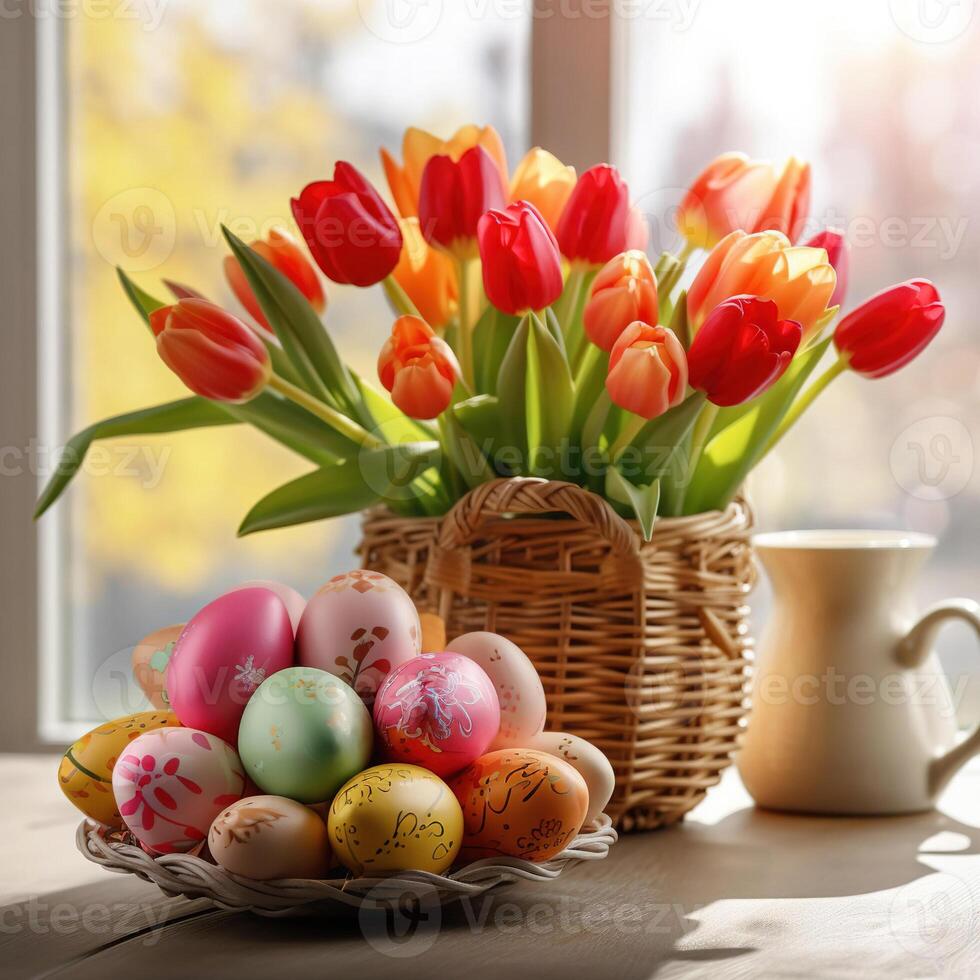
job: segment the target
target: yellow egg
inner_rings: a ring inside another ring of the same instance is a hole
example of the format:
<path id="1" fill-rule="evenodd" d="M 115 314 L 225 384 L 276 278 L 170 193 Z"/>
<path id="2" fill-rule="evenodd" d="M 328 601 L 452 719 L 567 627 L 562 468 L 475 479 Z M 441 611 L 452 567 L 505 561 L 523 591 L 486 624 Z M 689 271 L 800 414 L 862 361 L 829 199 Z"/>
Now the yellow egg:
<path id="1" fill-rule="evenodd" d="M 441 874 L 451 866 L 459 850 L 463 831 L 462 811 L 452 791 L 438 776 L 423 768 L 405 764 L 385 764 L 366 769 L 346 783 L 336 795 L 331 805 L 328 820 L 329 837 L 337 859 L 356 875 L 385 871 L 419 870 Z"/>
<path id="2" fill-rule="evenodd" d="M 118 718 L 97 727 L 78 739 L 66 752 L 59 767 L 59 785 L 69 801 L 88 817 L 108 826 L 121 827 L 122 822 L 112 790 L 112 771 L 117 759 L 129 742 L 147 732 L 164 727 L 179 727 L 179 721 L 171 711 L 146 711 Z"/>

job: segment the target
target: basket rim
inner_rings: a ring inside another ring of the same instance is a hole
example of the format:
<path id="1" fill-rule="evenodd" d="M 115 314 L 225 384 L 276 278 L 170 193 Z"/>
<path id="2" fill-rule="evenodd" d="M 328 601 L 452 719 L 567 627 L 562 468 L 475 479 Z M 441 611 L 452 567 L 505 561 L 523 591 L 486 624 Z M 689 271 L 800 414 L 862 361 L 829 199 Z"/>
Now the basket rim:
<path id="1" fill-rule="evenodd" d="M 569 846 L 548 861 L 537 864 L 520 858 L 490 857 L 463 865 L 445 876 L 423 871 L 404 871 L 321 879 L 299 879 L 253 880 L 230 872 L 195 854 L 151 855 L 114 829 L 87 819 L 80 822 L 75 834 L 76 846 L 86 859 L 114 873 L 133 874 L 158 886 L 166 895 L 205 898 L 221 908 L 273 916 L 300 915 L 340 906 L 370 908 L 408 895 L 442 904 L 481 894 L 497 886 L 518 881 L 546 881 L 556 879 L 568 865 L 604 859 L 619 836 L 609 816 L 601 813 L 591 828 L 579 833 Z"/>

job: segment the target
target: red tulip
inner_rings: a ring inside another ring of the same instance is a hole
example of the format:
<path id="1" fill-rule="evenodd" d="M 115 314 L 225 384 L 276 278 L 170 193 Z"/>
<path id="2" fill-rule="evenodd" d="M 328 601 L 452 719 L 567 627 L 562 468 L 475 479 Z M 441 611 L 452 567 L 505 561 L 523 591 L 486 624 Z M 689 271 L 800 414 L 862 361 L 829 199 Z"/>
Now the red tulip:
<path id="1" fill-rule="evenodd" d="M 468 150 L 456 162 L 448 155 L 437 155 L 430 158 L 423 171 L 419 195 L 419 223 L 426 240 L 461 257 L 475 256 L 478 223 L 482 215 L 491 208 L 503 208 L 507 197 L 503 176 L 497 163 L 483 147 L 478 145 Z"/>
<path id="2" fill-rule="evenodd" d="M 502 210 L 489 210 L 479 219 L 478 238 L 486 296 L 497 309 L 512 315 L 545 308 L 559 297 L 563 288 L 561 260 L 556 239 L 539 211 L 531 203 L 520 201 Z"/>
<path id="3" fill-rule="evenodd" d="M 391 393 L 394 404 L 410 417 L 420 419 L 434 419 L 449 407 L 456 380 L 460 374 L 459 365 L 450 347 L 418 316 L 402 316 L 395 321 L 390 338 L 385 342 L 378 360 L 378 372 L 381 383 Z"/>
<path id="4" fill-rule="evenodd" d="M 349 163 L 337 162 L 333 179 L 311 183 L 291 202 L 294 217 L 316 262 L 324 273 L 335 282 L 363 287 L 373 285 L 389 275 L 398 262 L 402 245 L 402 236 L 396 219 L 372 185 Z"/>
<path id="5" fill-rule="evenodd" d="M 190 390 L 203 397 L 216 401 L 242 403 L 254 398 L 267 384 L 271 376 L 271 365 L 267 349 L 253 331 L 239 319 L 205 300 L 189 298 L 150 313 L 150 322 L 160 357 Z"/>
<path id="6" fill-rule="evenodd" d="M 594 265 L 604 264 L 639 240 L 642 216 L 630 210 L 628 189 L 616 168 L 606 163 L 589 168 L 579 179 L 563 211 L 558 227 L 557 238 L 563 255 L 570 260 L 582 260 Z"/>
<path id="7" fill-rule="evenodd" d="M 828 261 L 835 271 L 836 275 L 836 287 L 828 302 L 828 307 L 838 306 L 843 303 L 847 290 L 850 259 L 850 248 L 843 234 L 833 229 L 827 229 L 816 236 L 806 243 L 806 247 L 824 249 L 827 253 Z"/>
<path id="8" fill-rule="evenodd" d="M 282 229 L 273 228 L 265 239 L 252 242 L 250 247 L 290 280 L 306 298 L 317 313 L 322 313 L 326 305 L 325 296 L 319 279 L 314 269 L 294 239 Z M 272 330 L 236 257 L 229 254 L 224 260 L 224 268 L 226 279 L 238 299 L 256 322 L 267 330 Z"/>
<path id="9" fill-rule="evenodd" d="M 613 402 L 619 406 L 644 418 L 654 418 L 680 403 L 686 392 L 688 373 L 687 360 L 682 343 L 670 329 L 637 321 L 629 325 L 622 333 L 613 347 L 610 357 L 606 388 Z"/>
<path id="10" fill-rule="evenodd" d="M 584 309 L 583 324 L 585 332 L 591 342 L 605 351 L 610 351 L 621 334 L 634 320 L 654 325 L 658 318 L 658 296 L 655 276 L 645 253 L 632 250 L 612 258 L 599 272 L 592 285 L 590 297 Z"/>
<path id="11" fill-rule="evenodd" d="M 834 341 L 841 358 L 853 370 L 869 378 L 883 377 L 896 371 L 916 357 L 936 335 L 944 322 L 945 310 L 935 286 L 929 280 L 915 279 L 892 286 L 876 294 L 842 320 L 836 328 Z"/>
<path id="12" fill-rule="evenodd" d="M 790 320 L 780 320 L 776 302 L 742 294 L 720 303 L 708 316 L 696 335 L 688 352 L 690 386 L 706 393 L 709 401 L 720 406 L 738 405 L 760 394 L 772 385 L 786 370 L 801 342 L 802 330 L 800 323 Z"/>

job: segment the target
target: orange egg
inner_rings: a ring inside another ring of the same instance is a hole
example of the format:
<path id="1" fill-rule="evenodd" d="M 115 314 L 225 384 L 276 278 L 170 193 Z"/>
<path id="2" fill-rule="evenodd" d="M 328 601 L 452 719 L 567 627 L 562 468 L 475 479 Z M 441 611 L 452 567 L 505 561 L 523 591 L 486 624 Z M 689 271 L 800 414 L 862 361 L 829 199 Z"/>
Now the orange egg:
<path id="1" fill-rule="evenodd" d="M 588 789 L 582 776 L 568 763 L 544 752 L 526 749 L 503 749 L 483 755 L 450 782 L 463 811 L 464 829 L 461 859 L 468 862 L 486 857 L 506 856 L 541 862 L 549 860 L 570 844 L 585 821 L 589 804 Z"/>

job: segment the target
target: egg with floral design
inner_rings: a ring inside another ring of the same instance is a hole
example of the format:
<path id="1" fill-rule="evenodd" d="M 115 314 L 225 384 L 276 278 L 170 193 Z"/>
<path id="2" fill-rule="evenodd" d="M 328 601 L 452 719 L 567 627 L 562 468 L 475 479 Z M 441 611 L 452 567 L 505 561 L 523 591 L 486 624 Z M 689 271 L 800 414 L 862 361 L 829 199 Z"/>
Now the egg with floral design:
<path id="1" fill-rule="evenodd" d="M 466 862 L 488 857 L 508 856 L 538 862 L 547 861 L 565 849 L 579 833 L 588 813 L 589 797 L 585 780 L 569 763 L 543 752 L 526 749 L 505 749 L 485 754 L 449 783 L 463 810 L 464 836 L 461 857 Z"/>
<path id="2" fill-rule="evenodd" d="M 459 771 L 485 752 L 497 734 L 500 723 L 500 707 L 494 685 L 483 669 L 469 658 L 453 653 L 421 654 L 390 673 L 379 691 L 374 707 L 375 727 L 385 758 L 390 761 L 401 761 L 424 767 L 442 777 Z"/>
<path id="3" fill-rule="evenodd" d="M 416 766 L 394 763 L 374 766 L 358 774 L 342 787 L 333 800 L 329 810 L 328 827 L 334 853 L 344 866 L 356 875 L 395 871 L 415 870 L 441 874 L 450 867 L 459 851 L 463 828 L 462 813 L 458 802 L 447 784 L 432 772 Z"/>
<path id="4" fill-rule="evenodd" d="M 548 753 L 563 760 L 577 770 L 586 782 L 589 795 L 589 808 L 585 823 L 591 823 L 603 812 L 615 789 L 615 772 L 609 760 L 601 750 L 590 742 L 573 734 L 561 732 L 541 732 L 527 742 L 526 747 Z"/>
<path id="5" fill-rule="evenodd" d="M 297 660 L 300 665 L 321 669 L 337 676 L 356 691 L 369 708 L 373 703 L 375 694 L 388 673 L 420 653 L 422 636 L 419 615 L 409 595 L 391 578 L 372 570 L 360 569 L 336 576 L 322 586 L 306 605 L 297 633 Z"/>
<path id="6" fill-rule="evenodd" d="M 147 851 L 158 854 L 190 851 L 203 842 L 214 819 L 221 811 L 242 797 L 245 785 L 244 769 L 238 755 L 227 743 L 208 732 L 186 728 L 156 730 L 139 736 L 126 749 L 117 761 L 112 774 L 112 787 L 117 806 L 125 824 Z"/>
<path id="7" fill-rule="evenodd" d="M 266 678 L 292 665 L 294 657 L 293 630 L 286 607 L 276 594 L 266 588 L 243 588 L 224 595 L 205 606 L 189 621 L 181 634 L 167 667 L 166 688 L 171 706 L 183 725 L 207 731 L 234 745 L 246 703 Z"/>

